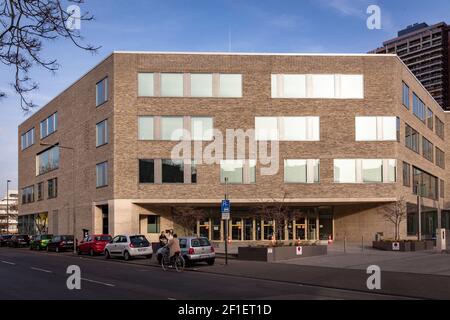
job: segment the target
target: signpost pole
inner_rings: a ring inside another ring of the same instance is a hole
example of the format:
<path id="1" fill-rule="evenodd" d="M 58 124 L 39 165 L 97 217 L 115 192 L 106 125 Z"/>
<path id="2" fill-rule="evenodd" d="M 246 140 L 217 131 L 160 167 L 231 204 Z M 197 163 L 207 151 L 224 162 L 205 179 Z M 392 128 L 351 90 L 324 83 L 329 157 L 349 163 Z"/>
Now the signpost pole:
<path id="1" fill-rule="evenodd" d="M 225 265 L 228 265 L 228 223 L 229 223 L 228 219 L 225 219 L 224 222 L 224 229 L 225 247 Z M 228 178 L 226 176 L 225 179 L 225 200 L 228 200 L 228 196 L 227 191 Z"/>

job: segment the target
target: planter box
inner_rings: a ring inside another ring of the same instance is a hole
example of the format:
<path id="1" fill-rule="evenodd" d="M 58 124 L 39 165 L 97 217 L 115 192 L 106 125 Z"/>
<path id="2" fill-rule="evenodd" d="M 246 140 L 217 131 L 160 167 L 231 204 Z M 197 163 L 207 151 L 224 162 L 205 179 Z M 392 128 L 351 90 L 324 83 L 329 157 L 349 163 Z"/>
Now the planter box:
<path id="1" fill-rule="evenodd" d="M 394 246 L 393 244 L 397 242 L 393 241 L 373 241 L 373 248 L 386 251 L 393 251 L 408 252 L 412 250 L 411 246 L 411 242 L 398 242 L 399 244 L 399 250 L 394 250 Z"/>
<path id="2" fill-rule="evenodd" d="M 287 260 L 305 257 L 318 256 L 323 255 L 327 255 L 328 246 L 317 245 L 319 246 L 302 246 L 298 247 L 294 246 L 276 247 L 238 247 L 238 259 L 241 260 L 259 261 L 270 262 L 274 262 L 283 260 Z"/>

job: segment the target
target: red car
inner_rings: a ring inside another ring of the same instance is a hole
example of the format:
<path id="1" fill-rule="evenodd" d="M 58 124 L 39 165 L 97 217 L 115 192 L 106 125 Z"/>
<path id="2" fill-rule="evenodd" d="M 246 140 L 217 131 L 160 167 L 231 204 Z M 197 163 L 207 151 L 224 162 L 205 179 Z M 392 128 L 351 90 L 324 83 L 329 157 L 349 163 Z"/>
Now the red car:
<path id="1" fill-rule="evenodd" d="M 84 254 L 82 253 L 87 253 L 92 256 L 103 253 L 105 247 L 112 239 L 111 235 L 90 235 L 78 244 L 77 251 L 79 255 Z"/>

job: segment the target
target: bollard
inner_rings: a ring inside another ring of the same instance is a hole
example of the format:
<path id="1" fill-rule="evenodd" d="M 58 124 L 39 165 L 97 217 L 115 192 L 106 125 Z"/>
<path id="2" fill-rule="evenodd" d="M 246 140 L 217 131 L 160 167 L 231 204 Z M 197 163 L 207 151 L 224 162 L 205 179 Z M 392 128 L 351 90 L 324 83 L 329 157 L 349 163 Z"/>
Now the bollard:
<path id="1" fill-rule="evenodd" d="M 344 237 L 344 253 L 346 253 L 346 243 L 347 239 L 345 235 Z"/>
<path id="2" fill-rule="evenodd" d="M 362 236 L 362 243 L 361 241 L 362 246 L 361 247 L 363 253 L 364 251 L 364 236 Z"/>

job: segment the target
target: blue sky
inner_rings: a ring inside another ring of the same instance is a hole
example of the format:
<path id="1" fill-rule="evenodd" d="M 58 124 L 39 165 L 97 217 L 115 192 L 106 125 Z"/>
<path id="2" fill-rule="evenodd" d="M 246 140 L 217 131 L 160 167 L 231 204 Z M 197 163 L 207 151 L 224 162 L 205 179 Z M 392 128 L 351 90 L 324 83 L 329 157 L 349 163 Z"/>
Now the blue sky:
<path id="1" fill-rule="evenodd" d="M 302 52 L 325 53 L 364 53 L 381 45 L 383 41 L 394 37 L 397 31 L 414 22 L 427 22 L 431 24 L 443 21 L 450 23 L 450 0 L 419 1 L 409 0 L 202 0 L 85 0 L 82 11 L 90 11 L 96 18 L 95 22 L 83 23 L 81 31 L 87 42 L 103 46 L 95 56 L 75 48 L 69 42 L 61 40 L 45 44 L 45 56 L 57 58 L 62 67 L 55 75 L 38 68 L 33 69 L 32 77 L 40 83 L 40 89 L 32 94 L 34 102 L 42 106 L 114 50 L 185 51 L 229 51 L 229 34 L 231 34 L 231 52 Z M 0 120 L 0 198 L 5 192 L 7 179 L 13 180 L 12 186 L 17 186 L 17 126 L 27 118 L 18 107 L 19 99 L 11 93 L 9 85 L 12 79 L 7 68 L 0 66 L 0 89 L 10 94 L 8 98 L 0 100 L 1 115 Z M 382 12 L 382 30 L 370 30 L 366 28 L 367 7 L 372 4 L 380 5 Z"/>

